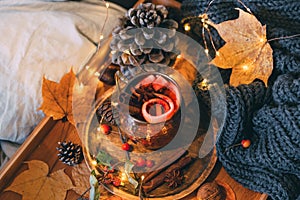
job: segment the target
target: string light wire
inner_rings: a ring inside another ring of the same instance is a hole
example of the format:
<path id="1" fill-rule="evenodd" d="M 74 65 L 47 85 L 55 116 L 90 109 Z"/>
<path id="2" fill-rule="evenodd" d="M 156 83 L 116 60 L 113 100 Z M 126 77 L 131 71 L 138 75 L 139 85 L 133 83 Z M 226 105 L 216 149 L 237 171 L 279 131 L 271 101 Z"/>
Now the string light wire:
<path id="1" fill-rule="evenodd" d="M 110 5 L 108 1 L 107 3 L 105 0 L 101 0 L 105 3 L 106 9 L 106 14 L 105 19 L 100 32 L 99 41 L 97 47 L 97 51 L 98 51 L 101 45 L 101 42 L 104 38 L 103 32 L 105 27 L 108 20 L 109 10 Z"/>

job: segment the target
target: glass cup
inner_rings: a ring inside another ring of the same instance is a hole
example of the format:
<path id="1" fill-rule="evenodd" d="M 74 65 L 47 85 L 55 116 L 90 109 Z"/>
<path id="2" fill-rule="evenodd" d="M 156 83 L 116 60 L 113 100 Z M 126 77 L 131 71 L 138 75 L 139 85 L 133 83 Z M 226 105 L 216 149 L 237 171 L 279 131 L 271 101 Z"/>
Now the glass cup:
<path id="1" fill-rule="evenodd" d="M 116 91 L 114 92 L 112 100 L 113 112 L 118 116 L 117 123 L 122 133 L 135 142 L 141 143 L 145 148 L 154 150 L 161 148 L 168 144 L 174 137 L 179 129 L 181 118 L 181 107 L 182 99 L 178 84 L 166 74 L 159 72 L 144 72 L 136 76 L 129 81 L 117 81 Z"/>

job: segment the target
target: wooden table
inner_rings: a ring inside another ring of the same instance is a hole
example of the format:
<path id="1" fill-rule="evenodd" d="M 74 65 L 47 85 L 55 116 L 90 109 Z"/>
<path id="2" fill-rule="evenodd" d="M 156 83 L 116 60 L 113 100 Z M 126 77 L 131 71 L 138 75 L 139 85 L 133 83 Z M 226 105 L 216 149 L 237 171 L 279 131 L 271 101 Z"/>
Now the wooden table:
<path id="1" fill-rule="evenodd" d="M 27 169 L 27 165 L 22 163 L 25 161 L 34 160 L 41 160 L 47 163 L 51 169 L 50 173 L 64 168 L 67 175 L 71 176 L 72 167 L 66 165 L 58 160 L 56 146 L 57 148 L 57 142 L 62 140 L 71 141 L 74 143 L 81 143 L 80 139 L 75 128 L 67 122 L 63 123 L 62 121 L 53 121 L 52 118 L 46 117 L 36 128 L 13 157 L 0 172 L 0 200 L 17 200 L 22 199 L 20 194 L 8 191 L 2 192 L 13 180 L 20 173 Z M 231 178 L 218 162 L 213 171 L 207 180 L 209 181 L 214 180 L 219 180 L 228 184 L 229 184 L 235 193 L 237 200 L 263 200 L 267 198 L 267 195 L 254 192 L 245 188 Z M 74 200 L 80 196 L 73 191 L 68 190 L 66 200 Z M 195 192 L 184 198 L 186 200 L 196 200 Z M 102 196 L 103 200 L 108 197 Z"/>

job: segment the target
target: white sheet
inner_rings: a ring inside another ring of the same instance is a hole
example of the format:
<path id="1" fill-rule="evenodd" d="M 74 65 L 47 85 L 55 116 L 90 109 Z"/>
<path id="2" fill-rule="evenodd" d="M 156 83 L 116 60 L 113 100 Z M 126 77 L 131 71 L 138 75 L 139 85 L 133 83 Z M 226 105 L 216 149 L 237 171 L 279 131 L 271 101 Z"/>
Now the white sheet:
<path id="1" fill-rule="evenodd" d="M 33 0 L 1 0 L 0 5 L 0 81 L 0 140 L 2 148 L 9 143 L 5 143 L 5 141 L 21 144 L 37 124 L 41 120 L 43 116 L 42 112 L 37 110 L 41 103 L 41 82 L 43 74 L 50 80 L 58 81 L 64 73 L 68 72 L 72 65 L 75 72 L 78 72 L 89 53 L 95 49 L 94 44 L 81 34 L 78 29 L 94 41 L 97 42 L 104 21 L 106 10 L 105 4 L 101 1 L 67 2 L 52 2 Z M 117 23 L 119 17 L 124 15 L 125 10 L 110 3 L 109 18 L 104 31 L 104 36 L 108 35 Z M 16 148 L 11 149 L 7 147 L 2 149 L 6 155 L 12 155 Z"/>

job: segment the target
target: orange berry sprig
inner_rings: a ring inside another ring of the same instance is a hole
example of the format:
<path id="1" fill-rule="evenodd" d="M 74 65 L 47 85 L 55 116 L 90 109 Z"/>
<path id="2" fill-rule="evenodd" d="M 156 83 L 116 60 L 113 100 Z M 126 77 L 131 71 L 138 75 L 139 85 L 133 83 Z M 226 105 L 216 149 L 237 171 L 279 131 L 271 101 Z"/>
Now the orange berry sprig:
<path id="1" fill-rule="evenodd" d="M 241 142 L 230 146 L 225 149 L 225 152 L 235 147 L 241 146 L 245 149 L 249 148 L 251 145 L 251 140 L 249 139 L 244 139 L 242 140 L 241 141 Z"/>

